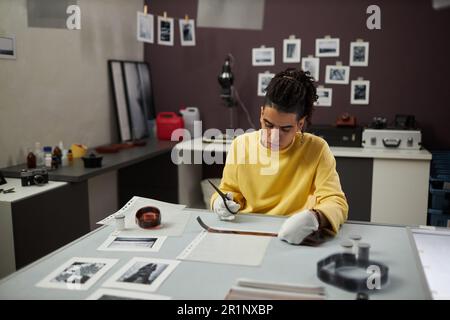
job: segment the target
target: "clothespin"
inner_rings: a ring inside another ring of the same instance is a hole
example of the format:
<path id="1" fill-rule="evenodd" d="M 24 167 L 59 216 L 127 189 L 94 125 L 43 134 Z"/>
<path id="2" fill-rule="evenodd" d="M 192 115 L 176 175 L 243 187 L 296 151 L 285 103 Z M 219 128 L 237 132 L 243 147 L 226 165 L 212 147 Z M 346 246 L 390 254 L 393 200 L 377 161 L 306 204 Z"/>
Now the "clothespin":
<path id="1" fill-rule="evenodd" d="M 362 81 L 365 79 L 362 77 L 358 77 L 357 79 L 358 81 Z"/>
<path id="2" fill-rule="evenodd" d="M 356 42 L 364 42 L 364 40 L 360 38 L 356 39 Z"/>
<path id="3" fill-rule="evenodd" d="M 267 70 L 263 73 L 268 74 L 271 72 L 268 70 Z"/>
<path id="4" fill-rule="evenodd" d="M 167 13 L 165 10 L 163 14 L 164 19 L 167 19 Z"/>
<path id="5" fill-rule="evenodd" d="M 323 85 L 319 85 L 318 88 L 319 89 L 324 89 L 324 86 Z"/>
<path id="6" fill-rule="evenodd" d="M 336 61 L 336 66 L 342 66 L 343 65 L 341 61 Z"/>
<path id="7" fill-rule="evenodd" d="M 308 55 L 308 58 L 314 58 L 314 56 L 312 55 Z"/>
<path id="8" fill-rule="evenodd" d="M 325 38 L 326 39 L 330 39 L 332 37 L 329 35 L 325 35 L 324 39 Z"/>
<path id="9" fill-rule="evenodd" d="M 260 48 L 262 48 L 262 49 L 267 47 L 265 45 L 261 45 Z"/>
<path id="10" fill-rule="evenodd" d="M 189 21 L 189 17 L 186 13 L 185 15 L 185 22 L 188 22 Z"/>
<path id="11" fill-rule="evenodd" d="M 290 34 L 289 39 L 295 39 L 295 35 L 291 35 Z"/>
<path id="12" fill-rule="evenodd" d="M 147 15 L 148 11 L 148 7 L 146 3 L 144 6 L 144 14 Z"/>

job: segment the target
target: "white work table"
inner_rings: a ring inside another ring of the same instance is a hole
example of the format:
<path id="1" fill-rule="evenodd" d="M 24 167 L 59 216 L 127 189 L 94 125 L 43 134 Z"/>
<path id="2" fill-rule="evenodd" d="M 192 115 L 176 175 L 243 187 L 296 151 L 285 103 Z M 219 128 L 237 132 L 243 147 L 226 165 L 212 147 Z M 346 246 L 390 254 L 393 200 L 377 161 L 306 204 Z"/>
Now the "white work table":
<path id="1" fill-rule="evenodd" d="M 384 288 L 370 292 L 370 299 L 427 299 L 431 297 L 416 248 L 408 229 L 404 227 L 358 223 L 346 223 L 337 236 L 317 247 L 295 246 L 272 237 L 260 266 L 246 266 L 183 260 L 155 293 L 168 296 L 174 299 L 223 299 L 239 277 L 247 278 L 260 281 L 283 282 L 314 286 L 324 286 L 328 299 L 355 299 L 355 293 L 346 291 L 324 283 L 316 275 L 318 261 L 330 255 L 341 251 L 340 242 L 355 233 L 361 235 L 363 241 L 371 245 L 370 259 L 383 263 L 389 267 L 389 281 Z M 94 231 L 0 281 L 0 299 L 85 299 L 100 287 L 133 257 L 150 257 L 168 259 L 175 259 L 198 234 L 202 229 L 195 219 L 198 215 L 208 224 L 215 227 L 249 229 L 254 228 L 267 231 L 277 231 L 285 218 L 261 215 L 239 215 L 233 223 L 219 221 L 213 213 L 204 210 L 186 209 L 190 216 L 188 223 L 182 235 L 178 237 L 168 237 L 158 253 L 98 251 L 97 249 L 113 230 L 113 226 L 105 226 Z M 115 265 L 87 291 L 40 288 L 34 285 L 72 257 L 95 257 L 120 259 Z M 225 242 L 227 235 L 222 235 Z"/>
<path id="2" fill-rule="evenodd" d="M 372 222 L 411 225 L 423 225 L 427 224 L 428 188 L 431 153 L 424 149 L 418 150 L 383 149 L 340 147 L 329 147 L 336 158 L 337 170 L 340 176 L 342 186 L 350 206 L 349 219 Z M 200 183 L 203 179 L 213 177 L 204 172 L 212 166 L 223 166 L 225 162 L 225 155 L 231 143 L 204 143 L 201 138 L 179 142 L 172 151 L 172 158 L 179 158 L 178 169 L 179 202 L 195 208 L 204 208 Z M 209 153 L 211 158 L 220 160 L 213 164 L 203 162 L 203 164 L 194 164 L 194 160 L 203 159 L 205 153 Z M 215 171 L 215 177 L 221 177 L 221 171 Z"/>

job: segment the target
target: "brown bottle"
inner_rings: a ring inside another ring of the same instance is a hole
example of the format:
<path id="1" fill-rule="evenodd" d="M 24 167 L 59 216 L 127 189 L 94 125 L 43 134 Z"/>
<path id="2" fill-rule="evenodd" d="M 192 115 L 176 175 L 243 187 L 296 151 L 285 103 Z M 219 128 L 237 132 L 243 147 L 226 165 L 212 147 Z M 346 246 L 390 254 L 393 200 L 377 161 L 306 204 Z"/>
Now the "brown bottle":
<path id="1" fill-rule="evenodd" d="M 71 165 L 73 164 L 73 154 L 71 149 L 69 149 L 68 152 L 67 156 L 68 160 L 68 164 Z"/>
<path id="2" fill-rule="evenodd" d="M 28 169 L 32 169 L 36 168 L 36 157 L 33 152 L 30 151 L 27 156 L 27 167 Z"/>
<path id="3" fill-rule="evenodd" d="M 61 165 L 62 161 L 61 162 L 62 156 L 62 150 L 57 146 L 56 146 L 53 151 L 53 157 L 56 157 L 57 164 L 60 165 Z"/>

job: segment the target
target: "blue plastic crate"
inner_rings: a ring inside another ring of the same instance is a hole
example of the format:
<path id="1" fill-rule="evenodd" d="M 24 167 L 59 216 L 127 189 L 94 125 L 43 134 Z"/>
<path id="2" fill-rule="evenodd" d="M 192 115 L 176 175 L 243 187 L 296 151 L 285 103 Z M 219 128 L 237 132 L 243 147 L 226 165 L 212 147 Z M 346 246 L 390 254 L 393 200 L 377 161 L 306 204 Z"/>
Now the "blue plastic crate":
<path id="1" fill-rule="evenodd" d="M 441 210 L 428 209 L 428 225 L 440 227 L 450 227 L 450 213 L 445 213 L 445 211 Z"/>

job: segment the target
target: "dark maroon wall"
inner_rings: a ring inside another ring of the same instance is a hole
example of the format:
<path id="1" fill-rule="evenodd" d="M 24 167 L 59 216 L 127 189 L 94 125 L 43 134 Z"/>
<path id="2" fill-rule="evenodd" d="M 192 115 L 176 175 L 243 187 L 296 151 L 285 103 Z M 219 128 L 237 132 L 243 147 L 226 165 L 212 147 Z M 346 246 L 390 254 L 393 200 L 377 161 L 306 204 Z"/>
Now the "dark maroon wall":
<path id="1" fill-rule="evenodd" d="M 264 98 L 257 97 L 257 74 L 269 70 L 274 73 L 297 64 L 282 64 L 282 40 L 292 34 L 302 39 L 302 56 L 314 54 L 315 39 L 328 35 L 341 38 L 341 55 L 337 58 L 320 58 L 320 84 L 324 84 L 325 66 L 339 60 L 348 66 L 350 42 L 360 38 L 370 42 L 369 67 L 351 67 L 351 80 L 361 76 L 371 81 L 369 106 L 350 105 L 350 85 L 324 85 L 333 88 L 333 104 L 331 108 L 317 108 L 312 123 L 321 124 L 334 123 L 335 119 L 345 111 L 356 116 L 360 124 L 368 124 L 374 116 L 385 116 L 392 122 L 395 114 L 414 114 L 418 123 L 423 130 L 423 141 L 426 148 L 450 148 L 450 9 L 434 11 L 431 0 L 392 0 L 376 1 L 354 0 L 337 1 L 329 0 L 266 0 L 263 30 L 258 31 L 206 28 L 196 28 L 197 47 L 181 47 L 178 26 L 176 23 L 174 48 L 152 44 L 145 44 L 145 60 L 150 63 L 154 85 L 154 92 L 157 111 L 177 110 L 183 105 L 198 106 L 205 128 L 227 128 L 229 121 L 228 112 L 219 97 L 219 88 L 217 77 L 227 53 L 232 53 L 236 60 L 233 70 L 236 79 L 235 86 L 239 91 L 241 98 L 250 110 L 253 120 L 258 124 L 259 108 Z M 166 11 L 169 17 L 182 18 L 186 14 L 196 19 L 197 9 L 197 0 L 151 0 L 150 12 L 158 16 Z M 276 65 L 271 67 L 252 67 L 251 62 L 251 48 L 262 46 L 275 47 Z M 381 7 L 382 30 L 367 30 L 366 25 L 366 7 L 374 3 Z M 240 111 L 239 126 L 244 129 L 249 127 L 244 114 Z"/>

